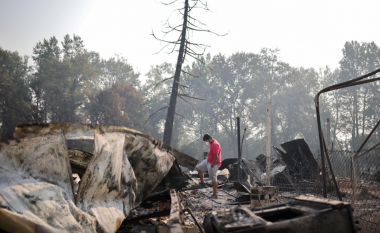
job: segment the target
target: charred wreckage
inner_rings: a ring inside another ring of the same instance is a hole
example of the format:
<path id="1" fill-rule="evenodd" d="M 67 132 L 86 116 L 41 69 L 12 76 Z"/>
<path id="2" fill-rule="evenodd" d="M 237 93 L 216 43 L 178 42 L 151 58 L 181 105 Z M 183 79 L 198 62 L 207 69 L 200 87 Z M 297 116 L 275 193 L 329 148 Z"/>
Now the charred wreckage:
<path id="1" fill-rule="evenodd" d="M 210 192 L 209 188 L 193 188 L 199 181 L 195 172 L 185 173 L 181 169 L 195 170 L 198 160 L 180 152 L 158 140 L 150 136 L 128 128 L 112 126 L 62 123 L 21 123 L 16 126 L 13 140 L 0 143 L 0 232 L 142 232 L 146 233 L 183 232 L 221 233 L 228 232 L 356 232 L 351 206 L 347 203 L 308 196 L 293 197 L 286 203 L 278 204 L 280 187 L 265 186 L 265 180 L 268 175 L 272 181 L 280 180 L 295 191 L 301 188 L 314 188 L 319 186 L 308 185 L 310 179 L 320 176 L 320 169 L 305 141 L 301 138 L 281 145 L 285 151 L 275 147 L 278 157 L 272 159 L 273 168 L 270 174 L 265 173 L 265 156 L 258 156 L 256 160 L 230 158 L 223 160 L 218 176 L 220 198 L 213 200 L 208 198 Z"/>

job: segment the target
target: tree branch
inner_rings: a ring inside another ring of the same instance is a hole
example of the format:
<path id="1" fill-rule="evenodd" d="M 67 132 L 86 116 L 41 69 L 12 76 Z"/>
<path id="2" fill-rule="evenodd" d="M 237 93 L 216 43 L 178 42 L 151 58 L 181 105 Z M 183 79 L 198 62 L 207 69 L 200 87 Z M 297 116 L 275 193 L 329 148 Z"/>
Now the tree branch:
<path id="1" fill-rule="evenodd" d="M 173 79 L 174 77 L 173 75 L 172 77 L 164 79 L 157 83 L 153 89 L 153 90 L 161 83 L 170 79 Z"/>
<path id="2" fill-rule="evenodd" d="M 178 95 L 179 99 L 180 98 L 187 103 L 191 105 L 193 104 L 191 103 L 185 99 L 180 96 L 182 95 Z"/>
<path id="3" fill-rule="evenodd" d="M 166 6 L 171 5 L 179 0 L 175 0 L 173 1 L 168 3 L 160 2 L 161 4 Z"/>
<path id="4" fill-rule="evenodd" d="M 203 100 L 203 101 L 206 99 L 203 99 L 195 97 L 190 96 L 186 94 L 179 94 L 179 96 L 181 96 L 185 97 L 199 100 Z"/>
<path id="5" fill-rule="evenodd" d="M 218 36 L 224 36 L 228 35 L 228 33 L 221 35 L 212 31 L 203 29 L 198 29 L 190 27 L 186 27 L 189 29 L 195 31 L 206 32 L 214 34 Z"/>
<path id="6" fill-rule="evenodd" d="M 156 111 L 148 117 L 148 119 L 144 122 L 144 126 L 146 124 L 151 117 L 160 111 L 164 109 L 169 108 L 167 105 L 166 107 L 164 107 Z"/>
<path id="7" fill-rule="evenodd" d="M 184 118 L 186 118 L 186 117 L 176 112 L 175 113 L 175 114 L 180 116 Z"/>
<path id="8" fill-rule="evenodd" d="M 198 78 L 200 77 L 195 75 L 194 75 L 183 70 L 180 70 L 183 72 L 193 77 Z"/>

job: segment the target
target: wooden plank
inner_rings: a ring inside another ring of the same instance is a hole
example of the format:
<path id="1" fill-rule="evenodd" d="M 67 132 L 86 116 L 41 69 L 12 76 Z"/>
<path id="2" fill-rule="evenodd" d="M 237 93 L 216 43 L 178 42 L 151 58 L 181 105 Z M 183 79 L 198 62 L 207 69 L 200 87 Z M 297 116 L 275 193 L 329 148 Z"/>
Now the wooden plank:
<path id="1" fill-rule="evenodd" d="M 183 233 L 182 228 L 180 224 L 180 213 L 181 209 L 179 201 L 175 190 L 174 189 L 170 190 L 171 202 L 171 204 L 170 217 L 168 223 L 171 233 Z"/>

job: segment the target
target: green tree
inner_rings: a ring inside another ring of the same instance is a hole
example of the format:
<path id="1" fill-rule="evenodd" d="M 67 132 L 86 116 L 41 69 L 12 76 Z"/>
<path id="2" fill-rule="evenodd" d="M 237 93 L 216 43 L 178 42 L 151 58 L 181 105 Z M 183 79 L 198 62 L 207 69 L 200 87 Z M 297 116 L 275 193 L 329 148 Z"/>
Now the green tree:
<path id="1" fill-rule="evenodd" d="M 149 133 L 150 129 L 149 125 L 144 125 L 144 123 L 148 113 L 143 103 L 144 100 L 142 94 L 131 84 L 128 85 L 116 82 L 112 86 L 101 91 L 95 95 L 90 97 L 90 102 L 88 105 L 89 117 L 92 124 L 103 124 L 121 126 L 129 127 L 131 128 Z"/>
<path id="2" fill-rule="evenodd" d="M 141 84 L 140 80 L 139 79 L 140 74 L 137 72 L 135 72 L 133 68 L 127 61 L 124 57 L 117 55 L 114 57 L 112 57 L 107 60 L 102 61 L 103 65 L 102 70 L 102 79 L 101 79 L 103 82 L 105 87 L 110 87 L 116 82 L 118 82 L 124 84 L 133 84 L 136 88 L 140 88 Z"/>
<path id="3" fill-rule="evenodd" d="M 0 47 L 0 117 L 1 125 L 0 130 L 2 137 L 1 136 L 2 141 L 12 138 L 13 133 L 15 126 L 19 122 L 32 120 L 31 95 L 28 85 L 28 75 L 30 68 L 28 65 L 28 57 L 22 57 L 16 52 L 4 50 Z"/>
<path id="4" fill-rule="evenodd" d="M 89 90 L 93 87 L 94 80 L 98 77 L 97 71 L 90 62 L 87 52 L 84 48 L 82 39 L 78 36 L 74 35 L 72 39 L 69 35 L 66 35 L 62 43 L 62 50 L 59 46 L 58 41 L 54 36 L 48 40 L 44 39 L 43 42 L 38 42 L 33 51 L 34 54 L 33 58 L 36 64 L 37 71 L 31 83 L 31 87 L 36 97 L 34 105 L 36 106 L 36 119 L 42 119 L 46 122 L 86 122 L 86 116 L 83 110 L 83 105 L 87 98 Z M 38 114 L 43 111 L 43 118 Z"/>
<path id="5" fill-rule="evenodd" d="M 343 95 L 342 99 L 341 116 L 340 128 L 346 128 L 346 135 L 350 130 L 351 149 L 358 149 L 369 131 L 376 123 L 378 119 L 376 112 L 379 110 L 378 104 L 379 96 L 379 86 L 376 82 L 348 88 L 341 90 Z M 340 72 L 339 81 L 345 81 L 359 76 L 374 70 L 380 66 L 380 49 L 374 42 L 368 43 L 359 43 L 355 40 L 350 42 L 346 42 L 343 49 L 343 57 L 340 63 Z M 378 139 L 379 134 L 376 134 Z"/>

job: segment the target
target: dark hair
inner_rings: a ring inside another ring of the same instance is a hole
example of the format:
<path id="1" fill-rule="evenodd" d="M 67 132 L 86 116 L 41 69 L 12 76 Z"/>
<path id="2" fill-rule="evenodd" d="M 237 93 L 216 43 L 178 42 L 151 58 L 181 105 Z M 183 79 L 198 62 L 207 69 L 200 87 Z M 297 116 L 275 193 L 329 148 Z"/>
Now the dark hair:
<path id="1" fill-rule="evenodd" d="M 212 136 L 208 134 L 205 134 L 203 137 L 203 141 L 210 139 L 212 139 Z"/>

